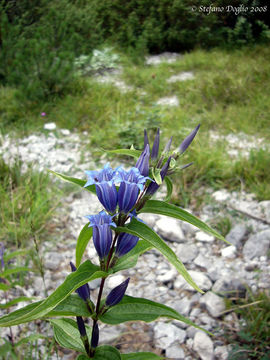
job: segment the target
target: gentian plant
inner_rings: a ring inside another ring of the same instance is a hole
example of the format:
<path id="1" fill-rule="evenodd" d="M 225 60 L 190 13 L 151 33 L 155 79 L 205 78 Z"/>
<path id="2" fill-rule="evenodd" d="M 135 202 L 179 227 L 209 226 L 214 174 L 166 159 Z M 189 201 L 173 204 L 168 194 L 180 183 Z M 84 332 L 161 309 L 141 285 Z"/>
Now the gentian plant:
<path id="1" fill-rule="evenodd" d="M 77 360 L 91 359 L 110 360 L 145 359 L 162 359 L 153 353 L 137 353 L 121 354 L 115 347 L 104 345 L 99 347 L 99 324 L 104 323 L 112 325 L 137 320 L 149 322 L 161 317 L 182 321 L 189 325 L 198 326 L 168 306 L 147 299 L 128 296 L 128 286 L 132 279 L 128 278 L 109 292 L 105 298 L 103 293 L 106 288 L 106 280 L 112 275 L 118 272 L 135 266 L 140 255 L 153 248 L 157 249 L 178 271 L 193 288 L 202 293 L 201 289 L 195 283 L 181 261 L 167 244 L 155 232 L 138 217 L 143 213 L 150 213 L 168 216 L 187 222 L 223 240 L 222 236 L 191 214 L 167 201 L 172 193 L 172 183 L 169 176 L 174 172 L 183 170 L 192 164 L 178 166 L 177 162 L 179 158 L 186 150 L 199 130 L 198 125 L 184 140 L 176 150 L 171 151 L 172 137 L 168 142 L 163 151 L 159 152 L 160 138 L 160 131 L 157 131 L 152 148 L 149 142 L 147 132 L 144 133 L 144 148 L 141 152 L 132 148 L 127 150 L 122 149 L 110 151 L 113 153 L 132 156 L 135 160 L 135 166 L 127 170 L 120 166 L 114 169 L 108 164 L 100 171 L 94 170 L 86 171 L 87 180 L 82 180 L 57 173 L 53 173 L 62 179 L 76 184 L 96 195 L 102 205 L 103 210 L 97 214 L 84 214 L 89 222 L 84 226 L 79 235 L 77 242 L 75 258 L 76 266 L 70 262 L 71 272 L 62 284 L 49 296 L 44 300 L 36 302 L 2 317 L 0 321 L 0 326 L 11 326 L 39 319 L 49 319 L 54 329 L 54 335 L 57 342 L 63 347 L 75 350 L 80 353 Z M 89 260 L 81 263 L 86 247 L 92 238 L 100 265 L 95 265 Z M 88 283 L 96 279 L 101 279 L 96 304 L 92 300 Z M 152 199 L 164 181 L 167 186 L 167 196 L 166 201 Z"/>

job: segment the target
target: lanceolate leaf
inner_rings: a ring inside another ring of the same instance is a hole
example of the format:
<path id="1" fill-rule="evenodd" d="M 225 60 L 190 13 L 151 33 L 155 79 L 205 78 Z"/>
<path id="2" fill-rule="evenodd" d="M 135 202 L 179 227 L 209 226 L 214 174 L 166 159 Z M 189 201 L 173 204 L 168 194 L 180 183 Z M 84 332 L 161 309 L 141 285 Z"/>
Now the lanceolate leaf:
<path id="1" fill-rule="evenodd" d="M 64 319 L 54 319 L 49 321 L 53 324 L 54 334 L 55 338 L 59 345 L 63 346 L 62 347 L 78 351 L 79 352 L 85 353 L 85 351 L 83 343 L 80 337 L 80 334 L 78 329 L 77 324 L 74 320 L 70 319 L 62 318 Z"/>
<path id="2" fill-rule="evenodd" d="M 195 327 L 201 330 L 205 331 L 190 320 L 186 318 L 173 309 L 169 307 L 159 303 L 149 300 L 142 298 L 138 298 L 129 296 L 125 296 L 120 303 L 110 308 L 105 314 L 100 317 L 100 320 L 105 323 L 113 325 L 122 323 L 128 321 L 136 321 L 138 320 L 146 322 L 150 322 L 155 320 L 160 317 L 164 317 L 181 321 L 187 324 Z"/>
<path id="3" fill-rule="evenodd" d="M 196 284 L 192 279 L 182 262 L 179 260 L 173 251 L 155 232 L 144 223 L 140 222 L 133 218 L 131 222 L 125 227 L 118 227 L 116 231 L 122 232 L 126 232 L 137 236 L 146 241 L 151 245 L 161 252 L 167 259 L 178 271 L 191 286 L 199 292 L 203 292 Z"/>
<path id="4" fill-rule="evenodd" d="M 95 354 L 93 359 L 96 360 L 121 360 L 121 356 L 118 350 L 112 346 L 104 345 L 105 346 L 100 346 L 96 348 Z"/>
<path id="5" fill-rule="evenodd" d="M 85 261 L 78 269 L 78 270 L 68 275 L 64 282 L 46 299 L 42 302 L 38 302 L 38 305 L 35 303 L 13 312 L 0 318 L 0 327 L 12 326 L 27 322 L 40 318 L 44 316 L 50 312 L 65 299 L 79 287 L 92 280 L 99 278 L 108 276 L 108 273 L 99 270 L 98 266 L 94 265 L 89 261 Z"/>
<path id="6" fill-rule="evenodd" d="M 104 150 L 105 152 L 113 154 L 124 155 L 134 157 L 136 159 L 140 156 L 141 152 L 141 151 L 133 149 L 117 149 L 115 150 Z"/>
<path id="7" fill-rule="evenodd" d="M 167 191 L 167 195 L 165 199 L 165 201 L 169 201 L 171 197 L 173 188 L 173 185 L 171 180 L 167 175 L 164 179 L 165 183 L 166 183 Z"/>
<path id="8" fill-rule="evenodd" d="M 87 245 L 90 240 L 92 236 L 92 231 L 93 233 L 92 227 L 89 227 L 89 223 L 87 223 L 83 228 L 81 231 L 77 240 L 76 251 L 76 267 L 79 267 L 83 255 Z"/>
<path id="9" fill-rule="evenodd" d="M 45 316 L 47 317 L 64 316 L 78 316 L 87 317 L 91 316 L 91 314 L 88 309 L 85 302 L 80 298 L 78 294 L 73 294 L 71 295 L 70 295 L 58 305 L 50 312 Z"/>
<path id="10" fill-rule="evenodd" d="M 135 353 L 121 354 L 121 360 L 161 360 L 166 358 L 162 357 L 161 357 L 153 353 L 147 352 L 138 352 L 140 353 Z"/>
<path id="11" fill-rule="evenodd" d="M 67 176 L 63 174 L 51 170 L 47 170 L 50 172 L 63 180 L 80 186 L 80 187 L 84 187 L 85 183 L 86 185 L 86 180 L 83 180 L 72 177 Z M 96 194 L 95 185 L 91 185 L 86 188 L 85 189 L 95 194 Z"/>
<path id="12" fill-rule="evenodd" d="M 137 244 L 134 249 L 133 249 L 128 253 L 120 258 L 116 264 L 113 268 L 113 272 L 115 272 L 133 267 L 136 265 L 139 256 L 143 253 L 153 248 L 152 247 L 148 242 L 143 240 L 139 240 Z"/>
<path id="13" fill-rule="evenodd" d="M 158 200 L 149 200 L 145 205 L 138 213 L 151 213 L 169 216 L 180 220 L 185 221 L 210 234 L 226 242 L 227 242 L 222 235 L 221 235 L 195 216 L 184 210 L 174 205 L 166 203 L 166 202 Z"/>

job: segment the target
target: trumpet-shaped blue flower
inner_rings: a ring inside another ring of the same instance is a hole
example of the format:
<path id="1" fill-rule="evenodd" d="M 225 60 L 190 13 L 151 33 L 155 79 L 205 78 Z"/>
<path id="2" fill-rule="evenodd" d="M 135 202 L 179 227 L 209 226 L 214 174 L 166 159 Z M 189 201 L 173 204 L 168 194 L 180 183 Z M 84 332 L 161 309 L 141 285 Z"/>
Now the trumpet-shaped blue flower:
<path id="1" fill-rule="evenodd" d="M 133 208 L 136 203 L 140 190 L 144 190 L 143 189 L 144 184 L 148 178 L 142 175 L 139 170 L 135 166 L 128 171 L 123 170 L 125 169 L 119 168 L 119 174 L 118 172 L 119 177 L 120 185 L 118 192 L 118 203 L 120 212 L 127 214 Z"/>
<path id="2" fill-rule="evenodd" d="M 123 282 L 112 290 L 111 291 L 108 295 L 105 302 L 106 306 L 113 306 L 119 303 L 122 299 L 124 295 L 128 285 L 130 278 L 128 278 Z"/>
<path id="3" fill-rule="evenodd" d="M 149 161 L 150 155 L 149 144 L 146 144 L 146 146 L 143 151 L 138 160 L 135 166 L 140 172 L 142 176 L 148 176 L 149 174 Z"/>
<path id="4" fill-rule="evenodd" d="M 96 185 L 96 192 L 99 200 L 106 210 L 111 213 L 114 213 L 116 209 L 118 197 L 117 190 L 115 186 L 115 182 L 117 182 L 117 170 L 113 170 L 107 163 L 102 170 L 98 171 L 86 171 L 88 179 L 84 187 L 92 185 Z"/>
<path id="5" fill-rule="evenodd" d="M 90 298 L 90 289 L 88 284 L 87 283 L 83 285 L 76 290 L 76 293 L 87 303 Z M 70 264 L 72 272 L 75 272 L 77 269 L 73 263 L 71 261 Z"/>
<path id="6" fill-rule="evenodd" d="M 117 245 L 116 247 L 115 256 L 119 258 L 120 257 L 126 254 L 133 249 L 136 245 L 139 239 L 139 238 L 133 235 L 126 233 L 121 233 L 118 239 Z"/>
<path id="7" fill-rule="evenodd" d="M 90 215 L 86 216 L 90 222 L 89 227 L 93 227 L 93 242 L 96 250 L 100 258 L 100 259 L 104 259 L 109 253 L 112 242 L 112 232 L 110 226 L 116 227 L 116 224 L 112 220 L 112 216 L 108 215 L 105 211 L 101 211 L 98 215 Z"/>

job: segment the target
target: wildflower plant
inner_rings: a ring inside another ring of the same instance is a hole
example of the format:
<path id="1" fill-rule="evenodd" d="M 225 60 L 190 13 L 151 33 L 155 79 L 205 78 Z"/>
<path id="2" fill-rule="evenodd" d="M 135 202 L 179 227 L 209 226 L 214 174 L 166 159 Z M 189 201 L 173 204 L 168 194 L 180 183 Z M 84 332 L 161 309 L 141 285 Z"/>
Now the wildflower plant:
<path id="1" fill-rule="evenodd" d="M 108 277 L 120 271 L 134 267 L 140 255 L 153 248 L 157 249 L 178 271 L 193 288 L 202 293 L 201 289 L 196 285 L 183 264 L 170 247 L 148 226 L 139 218 L 141 213 L 150 213 L 168 216 L 190 223 L 224 241 L 222 236 L 191 214 L 167 201 L 172 193 L 172 183 L 169 176 L 176 171 L 181 171 L 192 164 L 178 166 L 177 161 L 192 142 L 199 129 L 198 125 L 184 140 L 176 150 L 171 150 L 172 138 L 167 143 L 164 150 L 160 152 L 160 131 L 157 131 L 152 148 L 150 145 L 147 132 L 144 133 L 144 148 L 141 152 L 133 148 L 129 149 L 112 150 L 111 153 L 133 156 L 135 166 L 127 170 L 120 166 L 114 169 L 107 163 L 102 170 L 92 170 L 86 171 L 87 181 L 52 172 L 64 180 L 78 185 L 96 195 L 104 209 L 97 214 L 85 214 L 88 222 L 81 231 L 77 241 L 75 259 L 76 265 L 70 262 L 71 272 L 60 286 L 48 297 L 4 316 L 0 320 L 0 326 L 12 326 L 42 318 L 50 321 L 53 327 L 56 341 L 62 346 L 79 352 L 77 360 L 94 359 L 112 360 L 145 359 L 162 359 L 153 353 L 142 353 L 122 354 L 114 347 L 106 345 L 99 346 L 99 323 L 114 325 L 129 321 L 153 321 L 160 317 L 181 321 L 199 328 L 196 324 L 168 306 L 147 299 L 128 296 L 128 286 L 132 279 L 128 278 L 113 289 L 104 297 L 104 291 Z M 81 263 L 86 248 L 92 238 L 100 265 L 95 265 L 89 260 Z M 96 279 L 101 279 L 96 303 L 92 302 L 89 282 Z M 152 199 L 164 181 L 167 186 L 167 196 L 166 201 Z"/>

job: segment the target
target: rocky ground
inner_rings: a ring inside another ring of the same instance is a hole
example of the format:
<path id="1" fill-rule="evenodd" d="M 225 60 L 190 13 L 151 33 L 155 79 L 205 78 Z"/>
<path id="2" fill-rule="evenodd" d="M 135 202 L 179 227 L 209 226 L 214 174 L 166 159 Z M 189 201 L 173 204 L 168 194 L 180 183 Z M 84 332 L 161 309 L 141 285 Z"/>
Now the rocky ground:
<path id="1" fill-rule="evenodd" d="M 186 223 L 177 220 L 156 215 L 146 214 L 141 218 L 150 226 L 168 243 L 185 265 L 195 281 L 205 293 L 202 295 L 194 291 L 157 251 L 152 250 L 140 257 L 136 268 L 124 271 L 108 279 L 106 291 L 113 288 L 129 276 L 131 277 L 127 292 L 128 295 L 145 297 L 162 303 L 172 307 L 199 325 L 212 332 L 215 336 L 211 337 L 196 329 L 178 321 L 169 322 L 162 319 L 150 324 L 134 323 L 113 327 L 105 326 L 101 327 L 101 343 L 119 344 L 120 351 L 153 351 L 174 360 L 189 359 L 215 360 L 227 359 L 230 346 L 223 337 L 224 329 L 239 326 L 237 317 L 225 308 L 225 297 L 244 296 L 247 286 L 254 292 L 268 288 L 270 283 L 270 267 L 267 256 L 270 243 L 270 201 L 257 202 L 252 194 L 240 193 L 230 193 L 225 190 L 215 191 L 207 189 L 210 199 L 197 216 L 207 223 L 213 223 L 217 217 L 227 217 L 233 225 L 226 238 L 232 245 L 228 245 Z M 83 151 L 88 133 L 80 136 L 65 129 L 58 129 L 54 123 L 44 125 L 44 133 L 32 135 L 26 138 L 15 141 L 9 136 L 4 136 L 0 149 L 5 161 L 9 162 L 17 156 L 22 159 L 26 167 L 30 164 L 42 171 L 47 168 L 80 178 L 84 178 L 84 170 L 96 169 L 97 165 Z M 50 293 L 58 286 L 70 272 L 69 262 L 74 261 L 76 242 L 80 230 L 86 222 L 84 215 L 97 213 L 101 207 L 95 196 L 86 191 L 79 189 L 62 200 L 62 207 L 58 209 L 54 219 L 55 233 L 53 238 L 43 243 L 41 248 L 45 269 L 45 288 Z M 16 295 L 44 297 L 44 289 L 41 276 L 32 277 L 26 289 L 18 288 Z M 96 253 L 92 244 L 89 244 L 86 257 L 96 263 Z M 99 285 L 99 280 L 90 283 L 92 299 L 96 298 Z M 234 140 L 228 141 L 228 148 L 239 151 L 240 138 L 234 144 Z M 190 80 L 193 76 L 192 72 L 184 74 L 179 81 Z M 74 359 L 74 353 L 65 352 L 61 358 L 66 359 Z M 45 323 L 40 325 L 41 332 L 51 332 Z M 18 335 L 21 330 L 18 326 L 13 328 L 14 335 Z M 97 167 L 102 168 L 107 159 L 102 159 Z M 36 332 L 34 325 L 30 323 L 30 329 Z M 7 336 L 7 330 L 2 330 L 2 336 Z M 159 60 L 153 58 L 154 64 Z"/>

